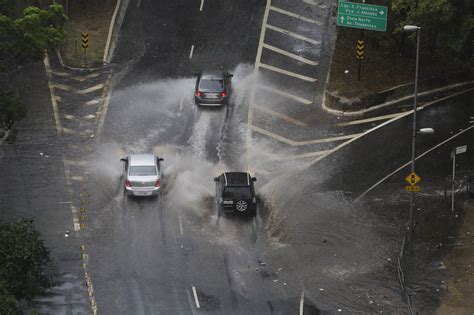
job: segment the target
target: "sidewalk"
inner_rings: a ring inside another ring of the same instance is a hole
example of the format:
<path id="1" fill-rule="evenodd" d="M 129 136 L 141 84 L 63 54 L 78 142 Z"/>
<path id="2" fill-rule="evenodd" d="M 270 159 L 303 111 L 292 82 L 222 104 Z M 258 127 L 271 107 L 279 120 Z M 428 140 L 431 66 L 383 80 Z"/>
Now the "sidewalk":
<path id="1" fill-rule="evenodd" d="M 464 221 L 458 230 L 456 239 L 460 246 L 454 248 L 452 252 L 443 260 L 449 277 L 444 284 L 447 291 L 445 295 L 441 298 L 441 302 L 436 314 L 463 314 L 470 315 L 474 314 L 474 200 L 471 199 L 464 204 Z"/>

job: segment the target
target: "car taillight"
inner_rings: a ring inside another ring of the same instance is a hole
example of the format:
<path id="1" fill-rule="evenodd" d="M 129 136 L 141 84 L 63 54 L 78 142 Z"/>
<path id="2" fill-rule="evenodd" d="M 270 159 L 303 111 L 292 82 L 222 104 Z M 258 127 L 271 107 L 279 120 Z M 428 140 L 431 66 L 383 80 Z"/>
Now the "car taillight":
<path id="1" fill-rule="evenodd" d="M 128 180 L 125 181 L 125 186 L 127 187 L 131 187 L 131 182 Z"/>
<path id="2" fill-rule="evenodd" d="M 222 97 L 226 97 L 227 95 L 228 94 L 224 91 L 225 92 L 221 92 L 220 96 Z"/>
<path id="3" fill-rule="evenodd" d="M 159 188 L 160 186 L 160 180 L 156 180 L 155 185 L 156 188 Z"/>
<path id="4" fill-rule="evenodd" d="M 196 95 L 194 96 L 201 97 L 202 93 L 198 91 L 194 94 Z"/>

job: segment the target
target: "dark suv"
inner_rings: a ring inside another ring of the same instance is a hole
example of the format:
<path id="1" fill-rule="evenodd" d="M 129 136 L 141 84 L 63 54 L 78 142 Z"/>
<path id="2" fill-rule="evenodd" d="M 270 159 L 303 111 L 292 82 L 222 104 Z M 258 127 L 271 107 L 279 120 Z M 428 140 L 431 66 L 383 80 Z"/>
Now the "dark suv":
<path id="1" fill-rule="evenodd" d="M 195 93 L 195 105 L 211 106 L 215 106 L 228 105 L 231 92 L 231 79 L 233 75 L 229 73 L 220 71 L 204 71 L 199 74 L 196 82 Z"/>
<path id="2" fill-rule="evenodd" d="M 256 213 L 257 203 L 255 192 L 254 183 L 257 179 L 255 177 L 251 177 L 249 173 L 245 172 L 226 172 L 215 178 L 216 186 L 216 195 L 218 202 L 219 209 L 227 212 L 231 212 L 243 214 L 249 214 L 253 215 Z"/>

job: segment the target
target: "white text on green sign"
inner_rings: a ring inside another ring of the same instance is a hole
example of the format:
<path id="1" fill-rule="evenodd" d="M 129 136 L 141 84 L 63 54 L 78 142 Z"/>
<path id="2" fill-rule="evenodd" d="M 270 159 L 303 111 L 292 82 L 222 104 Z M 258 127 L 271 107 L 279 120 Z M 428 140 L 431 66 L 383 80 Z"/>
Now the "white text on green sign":
<path id="1" fill-rule="evenodd" d="M 386 31 L 387 17 L 387 6 L 370 5 L 363 3 L 359 3 L 339 1 L 337 21 L 337 25 L 341 26 L 364 29 L 379 31 Z"/>

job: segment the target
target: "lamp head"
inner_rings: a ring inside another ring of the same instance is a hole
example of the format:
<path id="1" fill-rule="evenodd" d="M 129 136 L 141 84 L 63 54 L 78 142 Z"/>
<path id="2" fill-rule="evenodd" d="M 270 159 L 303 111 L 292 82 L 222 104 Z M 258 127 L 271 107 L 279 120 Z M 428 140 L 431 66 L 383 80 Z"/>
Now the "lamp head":
<path id="1" fill-rule="evenodd" d="M 404 31 L 407 32 L 413 32 L 417 31 L 421 29 L 419 26 L 411 25 L 405 25 L 403 28 Z"/>

